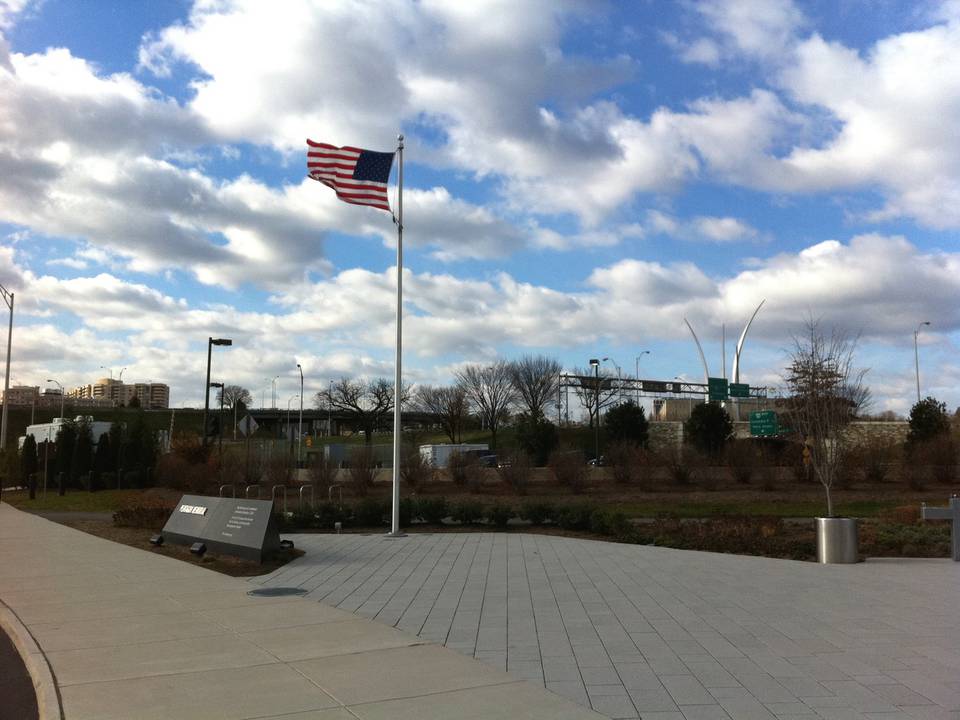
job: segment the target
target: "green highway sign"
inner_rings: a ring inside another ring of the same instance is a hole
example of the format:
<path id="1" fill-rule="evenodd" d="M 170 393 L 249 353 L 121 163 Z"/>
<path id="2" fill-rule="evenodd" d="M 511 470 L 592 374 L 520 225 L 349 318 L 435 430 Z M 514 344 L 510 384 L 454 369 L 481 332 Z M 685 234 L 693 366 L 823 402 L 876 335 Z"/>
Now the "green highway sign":
<path id="1" fill-rule="evenodd" d="M 752 436 L 771 436 L 779 434 L 780 429 L 778 417 L 776 412 L 771 410 L 765 410 L 763 411 L 755 411 L 750 413 L 750 431 Z"/>
<path id="2" fill-rule="evenodd" d="M 721 401 L 727 399 L 728 395 L 728 380 L 725 378 L 712 378 L 711 376 L 708 380 L 708 396 L 710 401 Z"/>
<path id="3" fill-rule="evenodd" d="M 749 391 L 750 387 L 749 384 L 741 383 L 729 383 L 729 393 L 730 397 L 741 398 L 745 398 L 749 397 Z"/>

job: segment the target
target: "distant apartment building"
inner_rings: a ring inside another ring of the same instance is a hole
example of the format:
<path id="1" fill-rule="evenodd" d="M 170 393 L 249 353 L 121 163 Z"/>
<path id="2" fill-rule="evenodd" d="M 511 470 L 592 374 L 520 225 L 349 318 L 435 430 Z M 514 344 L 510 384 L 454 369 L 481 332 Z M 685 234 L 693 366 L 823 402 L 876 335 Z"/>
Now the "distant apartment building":
<path id="1" fill-rule="evenodd" d="M 0 403 L 9 401 L 10 406 L 22 406 L 40 408 L 54 408 L 59 410 L 64 399 L 59 389 L 46 389 L 41 392 L 39 386 L 14 386 L 5 394 L 0 390 Z M 75 397 L 68 393 L 67 401 L 72 408 L 112 407 L 112 403 L 91 398 L 83 398 Z"/>
<path id="2" fill-rule="evenodd" d="M 110 406 L 129 406 L 134 397 L 139 400 L 141 407 L 148 409 L 165 409 L 169 407 L 169 386 L 162 383 L 126 383 L 110 378 L 101 378 L 92 384 L 78 387 L 68 392 L 68 397 L 75 398 L 80 400 L 87 399 L 98 401 Z"/>

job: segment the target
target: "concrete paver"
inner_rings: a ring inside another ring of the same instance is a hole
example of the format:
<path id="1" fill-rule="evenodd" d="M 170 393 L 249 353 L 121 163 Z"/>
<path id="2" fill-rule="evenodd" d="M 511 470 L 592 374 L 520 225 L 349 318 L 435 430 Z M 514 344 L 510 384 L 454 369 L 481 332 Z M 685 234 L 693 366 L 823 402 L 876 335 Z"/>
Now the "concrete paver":
<path id="1" fill-rule="evenodd" d="M 852 566 L 822 566 L 811 563 L 674 550 L 529 534 L 415 534 L 390 542 L 376 535 L 303 535 L 293 537 L 307 555 L 252 584 L 308 589 L 307 596 L 437 642 L 611 717 L 676 718 L 902 717 L 960 719 L 960 614 L 955 609 L 960 590 L 960 565 L 946 560 L 876 560 Z"/>
<path id="2" fill-rule="evenodd" d="M 158 719 L 230 720 L 280 718 L 287 720 L 356 720 L 360 718 L 521 717 L 535 719 L 602 717 L 555 694 L 408 633 L 311 600 L 294 597 L 250 597 L 250 582 L 220 575 L 197 566 L 90 536 L 0 504 L 0 614 L 21 629 L 29 649 L 31 676 L 44 685 L 43 717 L 58 717 L 61 703 L 65 720 Z M 400 552 L 411 555 L 410 548 L 396 542 L 383 562 Z M 423 601 L 421 613 L 428 615 L 436 603 Z M 439 591 L 443 582 L 435 581 L 427 594 Z M 342 573 L 344 582 L 356 572 Z"/>

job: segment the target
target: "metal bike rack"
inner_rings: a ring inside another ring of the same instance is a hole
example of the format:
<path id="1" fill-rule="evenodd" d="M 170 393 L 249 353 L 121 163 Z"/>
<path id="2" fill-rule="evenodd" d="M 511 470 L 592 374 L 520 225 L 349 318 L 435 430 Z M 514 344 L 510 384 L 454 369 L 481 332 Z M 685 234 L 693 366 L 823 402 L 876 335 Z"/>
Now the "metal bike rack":
<path id="1" fill-rule="evenodd" d="M 283 512 L 285 516 L 287 513 L 287 494 L 285 485 L 273 485 L 271 492 L 271 501 L 275 502 L 276 498 L 276 492 L 279 488 L 283 490 Z"/>
<path id="2" fill-rule="evenodd" d="M 299 509 L 302 513 L 303 507 L 303 496 L 304 490 L 310 490 L 310 503 L 311 509 L 315 504 L 315 496 L 314 489 L 313 485 L 306 484 L 300 486 L 299 491 Z"/>
<path id="3" fill-rule="evenodd" d="M 224 488 L 231 488 L 231 497 L 236 498 L 236 489 L 235 485 L 231 484 L 222 484 L 219 489 L 219 496 L 222 497 L 224 496 Z"/>
<path id="4" fill-rule="evenodd" d="M 248 500 L 250 497 L 250 492 L 251 488 L 256 488 L 256 499 L 260 498 L 260 484 L 252 484 L 245 487 L 245 496 Z"/>
<path id="5" fill-rule="evenodd" d="M 328 501 L 332 503 L 332 494 L 334 489 L 337 489 L 338 493 L 338 508 L 342 507 L 342 484 L 334 484 L 329 487 L 328 492 Z"/>

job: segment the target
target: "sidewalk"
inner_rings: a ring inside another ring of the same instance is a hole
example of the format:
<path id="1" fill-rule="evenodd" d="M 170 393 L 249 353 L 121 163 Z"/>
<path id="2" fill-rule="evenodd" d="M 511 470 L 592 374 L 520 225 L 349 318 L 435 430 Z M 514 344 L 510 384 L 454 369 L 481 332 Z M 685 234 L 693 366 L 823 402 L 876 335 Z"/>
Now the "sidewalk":
<path id="1" fill-rule="evenodd" d="M 58 697 L 66 720 L 165 718 L 282 718 L 286 720 L 319 720 L 431 718 L 507 718 L 550 719 L 602 717 L 541 688 L 432 643 L 350 613 L 297 597 L 248 597 L 251 584 L 172 559 L 93 537 L 0 504 L 0 622 L 18 643 L 38 686 L 42 718 L 61 718 Z M 45 663 L 57 687 L 42 679 Z"/>

